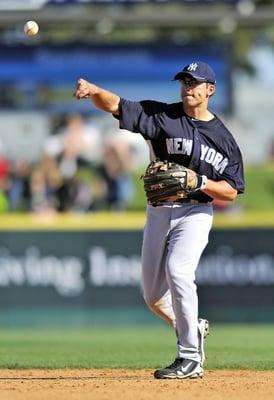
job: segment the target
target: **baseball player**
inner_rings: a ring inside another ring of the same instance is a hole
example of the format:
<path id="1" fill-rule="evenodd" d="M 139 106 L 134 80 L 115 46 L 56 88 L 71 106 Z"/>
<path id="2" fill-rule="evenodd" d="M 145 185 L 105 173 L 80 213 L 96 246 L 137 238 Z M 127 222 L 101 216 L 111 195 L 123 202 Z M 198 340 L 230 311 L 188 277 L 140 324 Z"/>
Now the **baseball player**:
<path id="1" fill-rule="evenodd" d="M 180 85 L 181 102 L 170 104 L 150 100 L 132 102 L 82 79 L 78 80 L 75 95 L 77 99 L 89 98 L 96 107 L 112 114 L 120 121 L 120 128 L 141 134 L 149 145 L 151 159 L 165 160 L 188 167 L 191 171 L 188 179 L 192 179 L 191 185 L 192 189 L 184 199 L 171 196 L 169 201 L 147 206 L 147 219 L 144 231 L 142 251 L 142 281 L 144 298 L 149 308 L 175 328 L 177 336 L 177 354 L 174 362 L 165 368 L 157 369 L 154 373 L 155 379 L 194 378 L 203 377 L 204 347 L 204 338 L 207 332 L 207 320 L 198 320 L 198 301 L 195 280 L 195 272 L 201 255 L 208 241 L 208 237 L 212 224 L 213 214 L 212 203 L 213 199 L 233 201 L 239 193 L 243 193 L 244 189 L 243 162 L 240 150 L 232 135 L 219 118 L 208 109 L 209 98 L 214 94 L 216 86 L 215 73 L 208 64 L 198 61 L 192 61 L 173 77 Z"/>

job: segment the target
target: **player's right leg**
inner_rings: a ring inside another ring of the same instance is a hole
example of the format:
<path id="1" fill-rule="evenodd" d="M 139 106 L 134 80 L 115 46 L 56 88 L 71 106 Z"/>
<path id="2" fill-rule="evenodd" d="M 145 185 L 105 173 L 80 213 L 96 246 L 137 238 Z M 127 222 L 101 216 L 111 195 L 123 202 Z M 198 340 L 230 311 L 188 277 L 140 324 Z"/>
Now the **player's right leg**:
<path id="1" fill-rule="evenodd" d="M 168 287 L 166 279 L 165 269 L 167 249 L 167 242 L 170 229 L 170 211 L 169 207 L 157 207 L 147 206 L 147 220 L 143 235 L 142 256 L 142 285 L 144 298 L 149 308 L 156 314 L 167 321 L 171 325 L 175 327 L 175 318 L 172 306 L 171 297 L 168 291 Z"/>
<path id="2" fill-rule="evenodd" d="M 160 300 L 147 302 L 148 307 L 158 316 L 164 320 L 172 327 L 176 330 L 176 319 L 173 308 L 172 303 L 171 294 L 169 290 L 159 299 Z"/>

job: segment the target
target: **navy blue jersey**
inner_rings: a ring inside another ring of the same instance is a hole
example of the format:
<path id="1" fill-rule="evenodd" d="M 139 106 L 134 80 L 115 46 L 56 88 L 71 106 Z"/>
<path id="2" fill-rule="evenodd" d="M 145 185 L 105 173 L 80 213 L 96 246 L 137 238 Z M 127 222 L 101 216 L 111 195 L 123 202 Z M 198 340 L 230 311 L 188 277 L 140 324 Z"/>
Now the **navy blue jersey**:
<path id="1" fill-rule="evenodd" d="M 138 102 L 121 99 L 120 104 L 120 128 L 139 133 L 147 140 L 149 140 L 155 156 L 163 160 L 168 160 L 183 165 L 192 169 L 199 174 L 204 175 L 215 181 L 225 180 L 240 193 L 244 193 L 244 180 L 242 156 L 238 146 L 232 135 L 217 116 L 208 121 L 195 120 L 185 114 L 182 102 L 170 104 L 147 100 Z M 192 194 L 191 197 L 203 201 L 208 201 L 213 200 L 203 192 L 199 191 Z"/>

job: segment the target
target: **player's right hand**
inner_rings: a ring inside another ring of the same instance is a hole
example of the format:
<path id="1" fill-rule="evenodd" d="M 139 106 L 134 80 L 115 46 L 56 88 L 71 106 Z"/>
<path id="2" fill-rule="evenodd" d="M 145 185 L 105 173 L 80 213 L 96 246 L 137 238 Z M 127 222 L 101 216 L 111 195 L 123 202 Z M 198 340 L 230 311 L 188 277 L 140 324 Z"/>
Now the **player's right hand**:
<path id="1" fill-rule="evenodd" d="M 75 89 L 74 95 L 78 100 L 81 99 L 86 99 L 88 98 L 96 92 L 96 86 L 93 84 L 81 78 L 77 81 L 76 91 Z"/>

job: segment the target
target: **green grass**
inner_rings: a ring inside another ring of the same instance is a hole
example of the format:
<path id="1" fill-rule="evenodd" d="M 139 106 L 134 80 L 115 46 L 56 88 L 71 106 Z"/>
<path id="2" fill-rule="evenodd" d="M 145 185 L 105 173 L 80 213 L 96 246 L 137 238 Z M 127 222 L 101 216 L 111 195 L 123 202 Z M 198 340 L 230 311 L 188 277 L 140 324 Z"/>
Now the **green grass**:
<path id="1" fill-rule="evenodd" d="M 36 328 L 32 330 L 20 329 L 0 329 L 0 368 L 136 368 L 153 368 L 164 365 L 172 360 L 175 355 L 175 338 L 171 329 L 164 326 L 156 327 L 126 327 L 71 329 L 47 329 L 40 330 Z M 230 368 L 241 369 L 274 370 L 274 325 L 213 325 L 209 336 L 206 340 L 207 362 L 206 367 L 210 369 Z"/>

